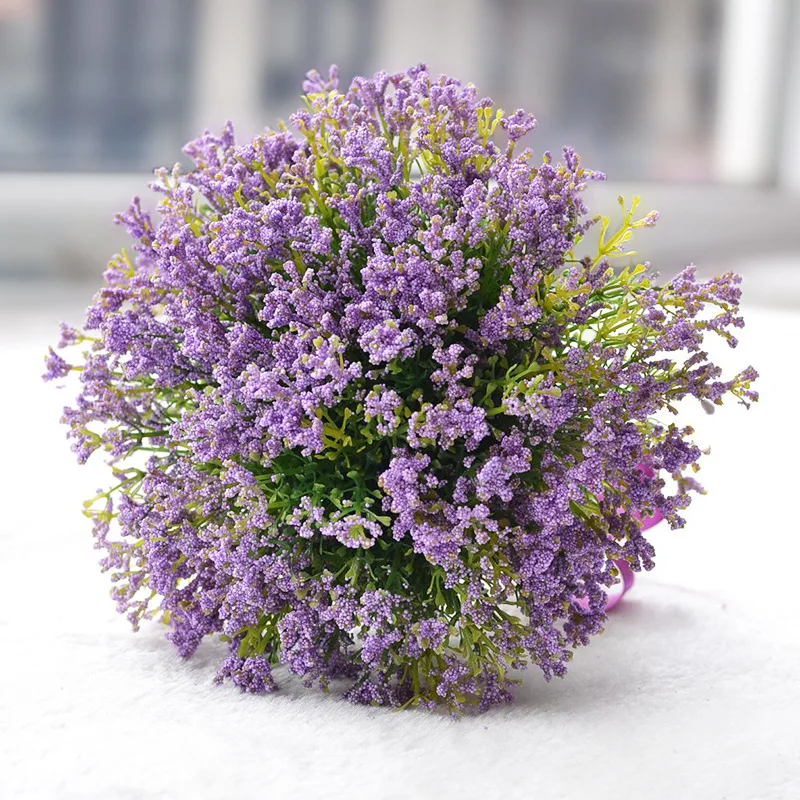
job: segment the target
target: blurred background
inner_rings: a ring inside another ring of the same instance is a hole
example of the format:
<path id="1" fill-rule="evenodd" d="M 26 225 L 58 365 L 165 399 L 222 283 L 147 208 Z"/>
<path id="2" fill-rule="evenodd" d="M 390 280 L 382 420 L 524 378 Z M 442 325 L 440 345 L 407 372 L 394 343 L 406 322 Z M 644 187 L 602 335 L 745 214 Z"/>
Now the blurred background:
<path id="1" fill-rule="evenodd" d="M 585 165 L 607 172 L 610 182 L 591 191 L 594 208 L 613 211 L 617 194 L 641 194 L 644 206 L 661 211 L 661 224 L 642 238 L 639 251 L 667 276 L 694 260 L 704 273 L 732 267 L 746 274 L 750 301 L 800 307 L 800 0 L 366 0 L 0 0 L 0 289 L 7 314 L 19 310 L 24 298 L 75 295 L 85 301 L 111 253 L 124 243 L 122 232 L 111 224 L 112 215 L 145 189 L 152 168 L 182 159 L 181 146 L 205 128 L 219 130 L 227 118 L 235 121 L 239 137 L 250 136 L 296 109 L 304 72 L 338 63 L 345 85 L 353 75 L 402 69 L 420 61 L 476 84 L 508 111 L 523 105 L 540 119 L 530 143 L 538 153 L 570 143 L 583 154 Z"/>

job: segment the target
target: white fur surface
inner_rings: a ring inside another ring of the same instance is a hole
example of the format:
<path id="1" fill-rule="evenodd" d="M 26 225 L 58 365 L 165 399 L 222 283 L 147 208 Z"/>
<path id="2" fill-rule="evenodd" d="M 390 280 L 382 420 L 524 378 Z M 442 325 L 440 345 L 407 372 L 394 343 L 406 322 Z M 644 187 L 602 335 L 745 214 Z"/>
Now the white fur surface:
<path id="1" fill-rule="evenodd" d="M 567 678 L 547 685 L 534 668 L 526 673 L 515 705 L 466 720 L 358 707 L 291 683 L 273 696 L 253 697 L 211 682 L 223 650 L 208 642 L 191 661 L 181 662 L 156 626 L 133 635 L 107 598 L 108 579 L 99 572 L 80 502 L 106 481 L 103 463 L 78 468 L 56 420 L 69 395 L 39 383 L 44 345 L 57 338 L 57 312 L 34 315 L 5 306 L 0 326 L 2 456 L 0 465 L 0 798 L 88 799 L 189 798 L 459 799 L 512 800 L 519 798 L 759 800 L 800 798 L 800 627 L 797 606 L 800 535 L 798 520 L 798 388 L 800 313 L 749 309 L 741 348 L 721 356 L 732 369 L 752 363 L 762 372 L 762 401 L 749 412 L 731 405 L 708 419 L 696 404 L 687 408 L 698 429 L 697 441 L 714 446 L 700 476 L 710 493 L 696 500 L 683 531 L 656 528 L 651 534 L 658 553 L 656 571 L 643 576 L 609 622 L 605 634 L 577 653 Z"/>

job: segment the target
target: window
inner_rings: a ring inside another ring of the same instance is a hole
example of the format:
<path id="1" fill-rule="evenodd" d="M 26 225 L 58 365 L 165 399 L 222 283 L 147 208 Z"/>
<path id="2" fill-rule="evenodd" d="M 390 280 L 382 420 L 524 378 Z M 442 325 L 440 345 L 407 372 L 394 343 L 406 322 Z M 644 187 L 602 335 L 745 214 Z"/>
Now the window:
<path id="1" fill-rule="evenodd" d="M 231 116 L 246 136 L 296 108 L 304 71 L 338 62 L 344 80 L 383 67 L 396 70 L 425 59 L 432 67 L 473 81 L 505 107 L 526 106 L 541 120 L 535 147 L 555 150 L 572 143 L 591 165 L 601 165 L 613 178 L 683 182 L 729 181 L 763 183 L 778 179 L 779 141 L 800 117 L 791 57 L 793 35 L 792 0 L 534 0 L 255 0 L 0 0 L 0 170 L 138 171 L 177 159 L 183 143 L 207 126 L 218 128 Z"/>

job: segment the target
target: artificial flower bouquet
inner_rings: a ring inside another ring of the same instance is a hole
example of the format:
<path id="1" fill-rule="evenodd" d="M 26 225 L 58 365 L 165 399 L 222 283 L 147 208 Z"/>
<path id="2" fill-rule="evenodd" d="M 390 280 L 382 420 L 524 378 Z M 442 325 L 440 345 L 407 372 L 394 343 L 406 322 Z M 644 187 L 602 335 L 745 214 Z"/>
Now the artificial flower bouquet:
<path id="1" fill-rule="evenodd" d="M 80 462 L 99 449 L 109 455 L 115 484 L 86 505 L 117 604 L 136 629 L 145 618 L 162 621 L 180 656 L 190 657 L 205 637 L 220 637 L 230 649 L 217 674 L 249 692 L 271 692 L 283 671 L 324 689 L 334 684 L 359 704 L 485 709 L 510 699 L 516 672 L 533 663 L 548 678 L 563 675 L 575 649 L 604 628 L 608 590 L 626 572 L 652 568 L 654 549 L 643 533 L 658 518 L 681 527 L 702 450 L 669 418 L 679 400 L 692 394 L 709 410 L 730 394 L 746 405 L 757 398 L 752 367 L 725 379 L 703 349 L 710 334 L 735 347 L 741 280 L 732 273 L 701 283 L 691 267 L 662 286 L 629 252 L 632 234 L 657 220 L 622 203 L 620 226 L 590 217 L 581 197 L 586 186 L 604 176 L 585 169 L 573 149 L 538 159 L 520 143 L 536 121 L 522 110 L 506 115 L 474 88 L 418 66 L 400 74 L 358 78 L 342 93 L 333 68 L 328 79 L 309 72 L 302 109 L 291 117 L 291 125 L 236 145 L 230 124 L 219 137 L 207 133 L 184 149 L 196 166 L 157 171 L 152 188 L 161 197 L 156 220 L 136 200 L 119 218 L 135 240 L 134 251 L 113 258 L 81 331 L 63 326 L 61 344 L 77 354 L 68 360 L 51 350 L 46 378 L 77 374 L 81 393 L 63 415 Z M 595 256 L 579 258 L 575 249 L 587 234 L 598 241 Z"/>

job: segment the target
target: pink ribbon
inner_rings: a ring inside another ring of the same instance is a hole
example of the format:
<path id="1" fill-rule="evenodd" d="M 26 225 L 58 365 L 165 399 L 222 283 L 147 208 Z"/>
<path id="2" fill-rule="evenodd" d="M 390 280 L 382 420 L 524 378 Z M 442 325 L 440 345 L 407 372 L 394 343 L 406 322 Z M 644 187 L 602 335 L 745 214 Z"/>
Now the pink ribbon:
<path id="1" fill-rule="evenodd" d="M 613 562 L 621 574 L 621 584 L 617 584 L 614 591 L 608 593 L 604 610 L 609 611 L 618 605 L 628 591 L 633 587 L 635 578 L 634 573 L 629 563 L 622 559 L 614 559 Z M 647 530 L 662 521 L 664 517 L 659 510 L 655 509 L 652 515 L 643 518 L 638 512 L 634 512 L 634 516 L 641 524 L 642 531 Z M 655 475 L 655 471 L 648 465 L 643 464 L 638 467 L 646 477 L 651 478 Z M 587 597 L 575 597 L 574 601 L 584 610 L 588 610 L 589 604 Z M 598 500 L 602 501 L 603 495 L 598 495 Z"/>
<path id="2" fill-rule="evenodd" d="M 624 596 L 634 585 L 635 575 L 631 567 L 627 561 L 615 558 L 613 562 L 621 574 L 622 582 L 615 587 L 618 591 L 608 593 L 605 606 L 605 611 L 610 611 L 621 601 Z M 584 597 L 577 599 L 578 604 L 583 608 L 588 608 L 588 599 Z"/>
<path id="3" fill-rule="evenodd" d="M 616 566 L 621 574 L 622 582 L 616 587 L 620 590 L 609 593 L 606 601 L 605 610 L 609 611 L 619 604 L 623 597 L 634 586 L 635 575 L 629 563 L 622 559 L 614 559 L 613 562 Z M 643 519 L 639 513 L 634 513 L 634 515 L 641 523 L 641 527 L 643 531 L 652 527 L 664 519 L 660 511 L 656 509 L 652 515 L 648 516 Z M 588 607 L 588 601 L 584 598 L 579 598 L 579 604 L 583 606 Z"/>

